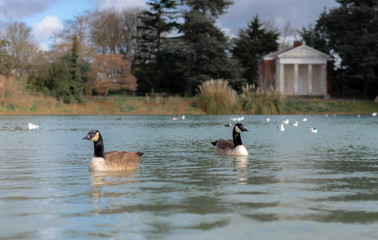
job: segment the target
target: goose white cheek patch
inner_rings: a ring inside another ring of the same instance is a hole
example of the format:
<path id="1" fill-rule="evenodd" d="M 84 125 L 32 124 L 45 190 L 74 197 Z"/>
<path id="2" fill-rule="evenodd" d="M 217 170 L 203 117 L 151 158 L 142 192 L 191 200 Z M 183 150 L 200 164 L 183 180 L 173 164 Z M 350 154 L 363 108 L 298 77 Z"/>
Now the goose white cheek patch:
<path id="1" fill-rule="evenodd" d="M 91 141 L 96 142 L 98 141 L 99 137 L 99 133 L 97 132 L 95 136 L 91 139 Z"/>
<path id="2" fill-rule="evenodd" d="M 235 126 L 235 130 L 237 133 L 241 133 L 242 131 L 237 127 L 239 126 Z"/>

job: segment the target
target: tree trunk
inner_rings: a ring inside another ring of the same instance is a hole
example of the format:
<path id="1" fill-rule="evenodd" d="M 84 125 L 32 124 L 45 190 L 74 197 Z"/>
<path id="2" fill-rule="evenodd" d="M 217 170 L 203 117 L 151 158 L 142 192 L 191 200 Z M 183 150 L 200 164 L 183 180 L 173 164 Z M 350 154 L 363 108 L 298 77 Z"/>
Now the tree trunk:
<path id="1" fill-rule="evenodd" d="M 371 81 L 367 80 L 364 81 L 363 94 L 363 98 L 367 99 L 368 98 L 370 97 L 370 85 Z"/>
<path id="2" fill-rule="evenodd" d="M 107 101 L 106 100 L 106 98 L 108 94 L 108 88 L 106 88 L 104 94 L 103 102 Z"/>
<path id="3" fill-rule="evenodd" d="M 7 88 L 7 83 L 9 79 L 9 76 L 10 75 L 6 74 L 4 79 L 2 83 L 0 85 L 1 92 L 0 95 L 1 93 L 0 99 L 0 103 L 3 103 L 5 99 L 5 96 Z"/>

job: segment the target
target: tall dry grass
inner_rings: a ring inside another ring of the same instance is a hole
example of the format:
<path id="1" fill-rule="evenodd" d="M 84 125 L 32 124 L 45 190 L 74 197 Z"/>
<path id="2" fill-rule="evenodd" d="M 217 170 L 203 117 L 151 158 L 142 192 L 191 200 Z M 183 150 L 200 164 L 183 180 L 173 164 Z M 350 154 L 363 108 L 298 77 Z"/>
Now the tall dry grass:
<path id="1" fill-rule="evenodd" d="M 238 96 L 235 90 L 230 87 L 228 81 L 221 79 L 216 80 L 212 79 L 214 80 L 209 80 L 204 82 L 198 87 L 199 105 L 206 113 L 211 114 L 230 114 L 237 113 L 240 109 L 238 105 Z"/>
<path id="2" fill-rule="evenodd" d="M 283 96 L 278 92 L 278 90 L 271 86 L 268 90 L 263 90 L 259 88 L 249 84 L 248 84 L 242 88 L 241 100 L 243 109 L 246 113 L 257 114 L 276 114 L 284 112 L 285 108 L 285 100 Z"/>

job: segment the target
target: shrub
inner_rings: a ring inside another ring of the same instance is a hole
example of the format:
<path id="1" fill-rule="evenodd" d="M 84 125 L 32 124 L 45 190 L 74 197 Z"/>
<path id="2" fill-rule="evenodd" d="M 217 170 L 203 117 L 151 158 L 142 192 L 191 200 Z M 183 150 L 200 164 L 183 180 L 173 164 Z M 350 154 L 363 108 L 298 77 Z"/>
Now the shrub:
<path id="1" fill-rule="evenodd" d="M 201 108 L 207 113 L 212 114 L 230 114 L 237 113 L 239 109 L 237 103 L 238 97 L 236 91 L 232 89 L 229 85 L 228 81 L 221 79 L 216 80 L 209 80 L 202 83 L 198 88 L 199 103 Z"/>
<path id="2" fill-rule="evenodd" d="M 243 110 L 248 113 L 259 114 L 272 114 L 283 113 L 285 106 L 285 102 L 284 98 L 275 88 L 271 87 L 266 90 L 261 90 L 260 88 L 256 88 L 252 85 L 248 84 L 242 88 L 241 100 L 242 102 Z"/>

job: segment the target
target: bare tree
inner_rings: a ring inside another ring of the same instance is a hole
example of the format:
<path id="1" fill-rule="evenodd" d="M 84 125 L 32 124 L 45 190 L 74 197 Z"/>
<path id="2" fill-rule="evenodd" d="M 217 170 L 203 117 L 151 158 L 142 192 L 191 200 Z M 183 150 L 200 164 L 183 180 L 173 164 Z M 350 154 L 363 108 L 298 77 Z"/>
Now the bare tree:
<path id="1" fill-rule="evenodd" d="M 290 22 L 287 22 L 284 26 L 281 32 L 281 39 L 279 49 L 284 49 L 289 47 L 292 45 L 292 41 L 293 41 L 295 37 L 295 33 L 297 32 L 292 26 Z"/>
<path id="2" fill-rule="evenodd" d="M 125 89 L 135 91 L 137 87 L 137 80 L 134 75 L 131 74 L 130 69 L 130 62 L 124 59 L 121 54 L 102 54 L 96 55 L 92 64 L 91 65 L 91 70 L 90 75 L 93 80 L 92 81 L 94 91 L 100 94 L 104 94 L 104 102 L 109 91 L 113 91 L 121 89 Z"/>
<path id="3" fill-rule="evenodd" d="M 31 29 L 24 24 L 26 23 L 14 22 L 10 21 L 4 24 L 3 23 L 4 28 L 1 29 L 0 36 L 0 50 L 1 54 L 0 65 L 0 73 L 6 76 L 0 84 L 0 102 L 3 102 L 4 100 L 7 89 L 9 78 L 14 72 L 18 71 L 22 71 L 22 69 L 26 68 L 37 51 L 38 48 L 36 46 L 32 41 L 31 33 Z"/>
<path id="4" fill-rule="evenodd" d="M 121 38 L 119 42 L 119 53 L 123 54 L 124 58 L 129 60 L 132 61 L 136 47 L 136 40 L 135 38 L 137 34 L 138 17 L 139 17 L 143 10 L 140 8 L 132 8 L 128 9 L 123 9 L 121 13 Z"/>

